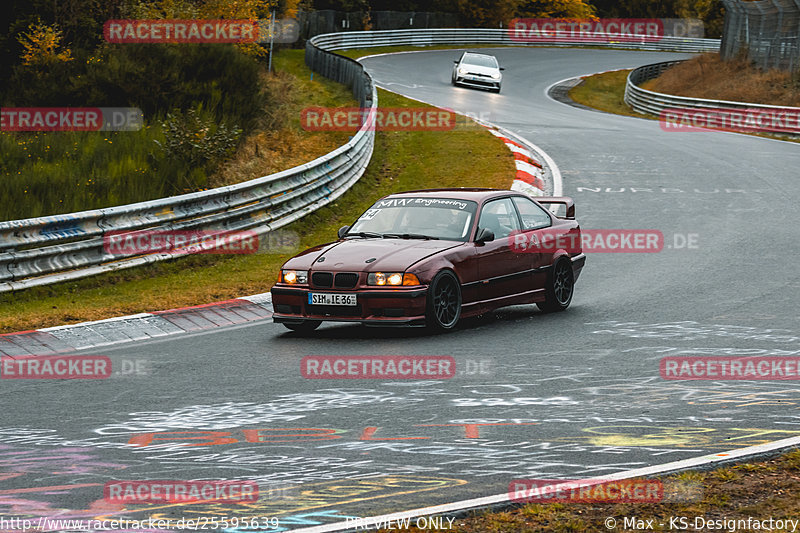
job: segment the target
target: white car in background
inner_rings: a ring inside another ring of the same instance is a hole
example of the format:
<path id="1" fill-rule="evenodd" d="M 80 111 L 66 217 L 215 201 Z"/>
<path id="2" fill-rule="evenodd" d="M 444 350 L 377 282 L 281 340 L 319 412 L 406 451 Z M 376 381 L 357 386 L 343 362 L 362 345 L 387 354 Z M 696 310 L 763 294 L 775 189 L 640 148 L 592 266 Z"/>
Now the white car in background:
<path id="1" fill-rule="evenodd" d="M 499 66 L 497 59 L 491 55 L 468 52 L 464 52 L 458 60 L 454 60 L 454 64 L 451 81 L 454 86 L 460 85 L 487 89 L 495 91 L 499 93 L 501 89 L 503 68 Z"/>

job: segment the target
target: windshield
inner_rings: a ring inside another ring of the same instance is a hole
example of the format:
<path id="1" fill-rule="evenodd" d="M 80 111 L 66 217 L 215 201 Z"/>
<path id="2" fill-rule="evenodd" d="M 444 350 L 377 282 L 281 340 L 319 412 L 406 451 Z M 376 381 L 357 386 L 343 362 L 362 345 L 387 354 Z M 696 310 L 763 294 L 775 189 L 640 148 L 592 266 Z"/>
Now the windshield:
<path id="1" fill-rule="evenodd" d="M 465 64 L 474 65 L 484 67 L 497 67 L 497 62 L 495 58 L 491 56 L 479 55 L 465 55 L 461 63 Z"/>
<path id="2" fill-rule="evenodd" d="M 444 198 L 387 198 L 377 202 L 358 219 L 348 232 L 348 235 L 356 235 L 360 233 L 375 234 L 388 237 L 423 236 L 444 240 L 467 241 L 477 207 L 477 202 Z"/>

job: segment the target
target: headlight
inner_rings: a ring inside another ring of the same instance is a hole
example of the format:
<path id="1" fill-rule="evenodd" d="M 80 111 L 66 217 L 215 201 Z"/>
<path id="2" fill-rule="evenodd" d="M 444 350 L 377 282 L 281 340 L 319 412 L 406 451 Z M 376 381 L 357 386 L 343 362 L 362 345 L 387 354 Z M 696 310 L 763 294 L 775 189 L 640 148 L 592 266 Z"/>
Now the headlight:
<path id="1" fill-rule="evenodd" d="M 391 273 L 376 272 L 368 274 L 367 285 L 388 286 L 401 286 L 420 285 L 419 279 L 414 274 L 406 273 L 405 274 L 397 272 Z"/>
<path id="2" fill-rule="evenodd" d="M 291 284 L 306 284 L 308 280 L 308 271 L 284 270 L 283 269 L 281 278 L 284 283 Z"/>
<path id="3" fill-rule="evenodd" d="M 491 75 L 492 79 L 500 79 L 501 75 L 498 71 L 497 73 L 494 73 Z"/>
<path id="4" fill-rule="evenodd" d="M 458 74 L 463 76 L 464 75 L 466 74 L 466 70 L 462 68 L 458 68 Z"/>

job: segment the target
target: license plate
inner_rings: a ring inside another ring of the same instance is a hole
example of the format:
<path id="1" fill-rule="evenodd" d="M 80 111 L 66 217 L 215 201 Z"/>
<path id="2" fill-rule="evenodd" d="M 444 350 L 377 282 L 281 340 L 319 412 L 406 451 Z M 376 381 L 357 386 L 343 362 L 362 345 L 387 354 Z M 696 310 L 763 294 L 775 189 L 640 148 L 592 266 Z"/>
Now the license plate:
<path id="1" fill-rule="evenodd" d="M 352 306 L 357 306 L 357 299 L 355 294 L 344 294 L 322 293 L 308 293 L 308 305 L 329 305 Z"/>

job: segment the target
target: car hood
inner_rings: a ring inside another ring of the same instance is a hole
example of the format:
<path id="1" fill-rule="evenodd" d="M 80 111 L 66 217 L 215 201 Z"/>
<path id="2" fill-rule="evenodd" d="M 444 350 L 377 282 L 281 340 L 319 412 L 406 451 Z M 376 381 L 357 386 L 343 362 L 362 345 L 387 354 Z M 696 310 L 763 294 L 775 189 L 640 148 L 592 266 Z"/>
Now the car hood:
<path id="1" fill-rule="evenodd" d="M 321 271 L 347 271 L 360 272 L 383 271 L 387 272 L 396 271 L 402 272 L 415 263 L 439 252 L 465 244 L 457 241 L 387 238 L 347 239 L 307 250 L 286 263 L 285 268 Z M 324 256 L 323 262 L 318 261 Z M 375 260 L 368 263 L 371 258 Z"/>
<path id="2" fill-rule="evenodd" d="M 460 67 L 468 72 L 487 75 L 498 74 L 500 73 L 499 69 L 495 67 L 488 67 L 471 64 L 462 64 Z"/>

